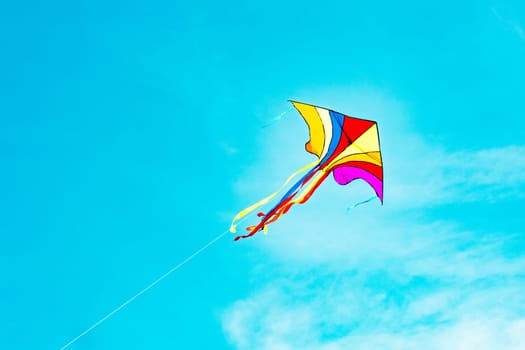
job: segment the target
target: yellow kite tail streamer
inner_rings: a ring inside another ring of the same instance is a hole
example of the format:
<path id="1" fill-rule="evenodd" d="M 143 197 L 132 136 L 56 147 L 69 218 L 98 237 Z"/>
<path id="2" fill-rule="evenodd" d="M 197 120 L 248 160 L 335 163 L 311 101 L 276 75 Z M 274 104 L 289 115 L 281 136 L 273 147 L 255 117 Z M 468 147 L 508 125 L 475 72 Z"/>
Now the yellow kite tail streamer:
<path id="1" fill-rule="evenodd" d="M 315 166 L 320 162 L 317 160 L 301 168 L 288 177 L 286 181 L 281 186 L 278 190 L 265 198 L 254 204 L 239 212 L 233 219 L 230 228 L 230 232 L 235 233 L 236 231 L 236 222 L 240 219 L 253 211 L 259 207 L 267 203 L 271 200 L 286 187 L 291 180 L 298 175 L 303 172 Z"/>
<path id="2" fill-rule="evenodd" d="M 276 221 L 282 216 L 295 204 L 302 204 L 310 198 L 313 193 L 319 186 L 324 180 L 327 177 L 328 173 L 322 170 L 316 175 L 300 193 L 296 194 L 297 198 L 292 199 L 291 197 L 285 204 L 284 202 L 283 207 L 268 220 L 267 220 L 263 229 L 266 228 L 267 225 Z"/>

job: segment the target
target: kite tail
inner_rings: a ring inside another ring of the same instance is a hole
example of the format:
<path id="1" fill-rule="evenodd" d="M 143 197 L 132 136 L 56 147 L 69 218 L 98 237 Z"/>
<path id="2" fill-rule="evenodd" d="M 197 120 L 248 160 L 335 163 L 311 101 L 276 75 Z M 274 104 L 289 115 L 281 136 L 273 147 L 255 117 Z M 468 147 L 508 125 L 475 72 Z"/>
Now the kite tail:
<path id="1" fill-rule="evenodd" d="M 280 217 L 288 212 L 293 205 L 298 204 L 302 204 L 309 200 L 312 195 L 326 178 L 329 174 L 323 170 L 321 170 L 308 186 L 299 194 L 297 198 L 293 199 L 292 198 L 286 203 L 282 207 L 278 214 L 272 218 L 267 221 L 267 224 L 277 221 Z"/>
<path id="2" fill-rule="evenodd" d="M 362 201 L 359 202 L 347 208 L 346 210 L 347 214 L 351 209 L 357 208 L 355 207 L 362 205 L 371 201 L 375 199 L 379 199 L 380 198 L 376 195 L 375 195 L 366 200 Z"/>
<path id="3" fill-rule="evenodd" d="M 290 105 L 289 109 L 281 113 L 270 120 L 269 122 L 262 126 L 262 128 L 265 128 L 270 126 L 276 123 L 281 120 L 284 116 L 294 109 L 294 107 Z"/>
<path id="4" fill-rule="evenodd" d="M 307 183 L 311 179 L 311 181 L 301 192 L 297 191 L 285 198 L 268 213 L 264 217 L 258 225 L 249 227 L 246 229 L 250 232 L 245 235 L 236 236 L 234 240 L 236 241 L 242 238 L 247 238 L 252 236 L 259 231 L 262 230 L 266 233 L 267 229 L 267 225 L 276 221 L 283 215 L 287 213 L 290 208 L 295 204 L 302 204 L 307 201 L 328 175 L 328 173 L 321 169 L 317 169 L 301 183 L 301 187 Z M 316 172 L 317 175 L 313 177 Z M 321 172 L 317 173 L 317 170 Z"/>
<path id="5" fill-rule="evenodd" d="M 233 219 L 230 228 L 230 232 L 235 233 L 236 231 L 236 223 L 242 218 L 255 210 L 261 206 L 267 203 L 271 200 L 286 187 L 291 180 L 301 173 L 315 166 L 320 162 L 317 160 L 301 168 L 288 177 L 281 187 L 275 192 L 256 203 L 239 212 Z"/>

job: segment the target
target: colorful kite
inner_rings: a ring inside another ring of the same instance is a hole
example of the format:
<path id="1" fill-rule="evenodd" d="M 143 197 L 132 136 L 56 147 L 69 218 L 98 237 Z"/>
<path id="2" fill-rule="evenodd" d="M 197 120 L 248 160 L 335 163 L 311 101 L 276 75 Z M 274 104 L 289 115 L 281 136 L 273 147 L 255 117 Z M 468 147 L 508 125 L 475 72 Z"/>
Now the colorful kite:
<path id="1" fill-rule="evenodd" d="M 305 203 L 332 171 L 336 182 L 341 185 L 345 185 L 356 179 L 361 179 L 367 182 L 374 190 L 378 198 L 383 202 L 383 173 L 379 137 L 377 125 L 374 121 L 350 117 L 328 109 L 299 102 L 290 101 L 303 117 L 308 126 L 310 139 L 305 146 L 306 151 L 317 156 L 317 160 L 297 171 L 288 178 L 279 190 L 237 214 L 233 220 L 229 231 L 236 232 L 236 222 L 259 207 L 267 203 L 283 190 L 294 177 L 306 171 L 305 175 L 291 187 L 276 205 L 265 214 L 261 212 L 257 214 L 262 220 L 256 225 L 245 228 L 249 234 L 237 236 L 235 240 L 249 237 L 261 230 L 267 233 L 267 225 L 277 220 L 283 215 L 295 204 Z"/>

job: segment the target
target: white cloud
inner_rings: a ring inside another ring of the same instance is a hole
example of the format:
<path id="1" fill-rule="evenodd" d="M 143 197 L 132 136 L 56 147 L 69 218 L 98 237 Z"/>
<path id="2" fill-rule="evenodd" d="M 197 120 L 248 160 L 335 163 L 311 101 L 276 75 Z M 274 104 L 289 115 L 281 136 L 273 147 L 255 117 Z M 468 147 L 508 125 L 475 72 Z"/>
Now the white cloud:
<path id="1" fill-rule="evenodd" d="M 463 281 L 436 281 L 435 277 L 422 280 L 418 278 L 400 279 L 387 272 L 345 272 L 337 276 L 328 271 L 322 273 L 315 271 L 315 275 L 305 276 L 295 276 L 274 281 L 261 291 L 232 305 L 223 315 L 223 326 L 232 344 L 239 350 L 280 349 L 422 349 L 525 349 L 525 317 L 525 296 L 521 292 L 525 287 L 525 280 L 516 279 L 509 281 L 510 276 L 504 274 L 487 286 Z"/>
<path id="2" fill-rule="evenodd" d="M 414 317 L 403 303 L 390 302 L 388 295 L 375 293 L 369 289 L 352 287 L 351 278 L 338 289 L 337 293 L 329 293 L 321 288 L 317 289 L 315 297 L 294 299 L 294 295 L 305 293 L 302 285 L 284 294 L 289 285 L 280 289 L 274 286 L 234 305 L 224 314 L 223 323 L 233 345 L 239 350 L 310 349 L 324 350 L 357 349 L 462 349 L 466 350 L 491 349 L 525 349 L 525 318 L 502 308 L 494 308 L 488 299 L 485 304 L 465 305 L 459 302 L 459 308 L 454 308 L 458 302 L 453 299 L 468 298 L 474 292 L 445 298 L 439 301 L 431 325 L 429 320 L 432 316 L 425 312 L 418 317 Z M 417 297 L 408 297 L 418 303 Z"/>

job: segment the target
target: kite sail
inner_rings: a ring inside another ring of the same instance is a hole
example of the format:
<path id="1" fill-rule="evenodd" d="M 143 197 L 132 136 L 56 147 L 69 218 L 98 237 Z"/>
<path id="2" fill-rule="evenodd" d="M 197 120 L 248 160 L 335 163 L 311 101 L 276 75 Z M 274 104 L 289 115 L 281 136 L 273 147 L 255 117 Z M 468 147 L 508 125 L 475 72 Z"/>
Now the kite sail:
<path id="1" fill-rule="evenodd" d="M 371 186 L 382 203 L 383 199 L 383 171 L 379 137 L 377 123 L 373 121 L 351 117 L 332 110 L 300 102 L 290 101 L 301 115 L 309 127 L 309 140 L 305 146 L 306 151 L 317 156 L 317 160 L 297 171 L 289 177 L 278 191 L 238 213 L 234 218 L 229 231 L 235 233 L 237 221 L 271 200 L 276 196 L 299 174 L 305 173 L 299 181 L 292 185 L 277 204 L 266 213 L 259 212 L 260 221 L 257 225 L 247 227 L 248 234 L 236 236 L 235 240 L 249 237 L 260 231 L 267 232 L 267 225 L 276 221 L 294 205 L 306 202 L 331 172 L 337 184 L 345 185 L 357 179 L 362 179 Z"/>

